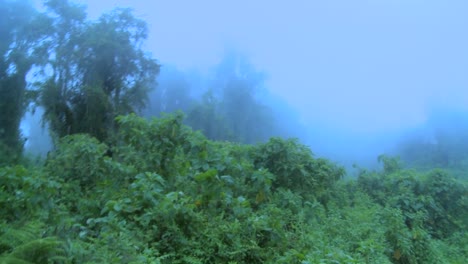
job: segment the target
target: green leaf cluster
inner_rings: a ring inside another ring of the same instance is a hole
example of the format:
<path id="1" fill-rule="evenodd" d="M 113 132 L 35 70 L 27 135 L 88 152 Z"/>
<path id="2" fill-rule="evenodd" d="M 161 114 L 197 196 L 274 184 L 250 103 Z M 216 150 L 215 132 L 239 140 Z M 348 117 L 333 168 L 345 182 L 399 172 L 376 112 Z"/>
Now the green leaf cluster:
<path id="1" fill-rule="evenodd" d="M 110 146 L 88 135 L 80 134 L 64 137 L 42 166 L 26 168 L 20 166 L 0 168 L 0 259 L 6 263 L 76 263 L 463 263 L 468 255 L 466 228 L 466 184 L 439 170 L 425 173 L 388 166 L 382 171 L 363 171 L 357 180 L 343 179 L 343 169 L 327 160 L 315 158 L 309 149 L 297 141 L 272 138 L 268 143 L 249 145 L 211 141 L 182 124 L 183 114 L 174 114 L 148 121 L 135 115 L 122 116 L 116 119 L 119 128 L 114 145 Z M 389 156 L 381 161 L 395 164 Z"/>

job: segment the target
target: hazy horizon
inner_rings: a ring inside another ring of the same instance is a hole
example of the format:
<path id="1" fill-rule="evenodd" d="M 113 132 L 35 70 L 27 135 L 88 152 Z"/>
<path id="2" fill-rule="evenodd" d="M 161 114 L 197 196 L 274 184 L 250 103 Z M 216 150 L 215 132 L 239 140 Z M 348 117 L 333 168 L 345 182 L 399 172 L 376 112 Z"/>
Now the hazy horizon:
<path id="1" fill-rule="evenodd" d="M 257 70 L 264 73 L 266 77 L 265 87 L 275 96 L 287 102 L 299 115 L 299 120 L 307 129 L 311 137 L 303 139 L 321 154 L 339 153 L 352 158 L 358 156 L 366 149 L 366 156 L 385 151 L 397 136 L 425 124 L 432 110 L 440 108 L 468 110 L 468 35 L 463 34 L 468 25 L 468 1 L 398 1 L 392 0 L 370 1 L 293 1 L 289 2 L 251 1 L 220 2 L 216 1 L 92 1 L 73 1 L 87 5 L 89 16 L 94 19 L 116 7 L 129 7 L 134 9 L 135 15 L 145 20 L 149 26 L 149 38 L 144 47 L 165 67 L 173 67 L 183 72 L 197 72 L 207 77 L 227 53 L 233 51 L 243 54 Z"/>

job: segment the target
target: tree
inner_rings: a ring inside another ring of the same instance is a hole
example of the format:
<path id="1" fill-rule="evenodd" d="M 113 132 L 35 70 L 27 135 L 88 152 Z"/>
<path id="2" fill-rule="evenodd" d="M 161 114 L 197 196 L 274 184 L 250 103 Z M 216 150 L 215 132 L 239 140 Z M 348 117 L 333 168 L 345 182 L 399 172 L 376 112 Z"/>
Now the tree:
<path id="1" fill-rule="evenodd" d="M 156 61 L 142 50 L 143 41 L 147 38 L 147 26 L 145 22 L 134 17 L 129 9 L 117 9 L 110 13 L 102 16 L 96 21 L 91 22 L 85 20 L 86 14 L 83 8 L 72 4 L 65 0 L 51 0 L 46 3 L 49 8 L 55 15 L 51 51 L 51 64 L 54 74 L 43 84 L 41 103 L 45 109 L 44 119 L 49 122 L 52 130 L 58 137 L 78 133 L 87 133 L 101 140 L 108 140 L 115 131 L 116 127 L 114 120 L 116 116 L 138 111 L 145 105 L 147 93 L 159 72 L 159 66 Z"/>
<path id="2" fill-rule="evenodd" d="M 238 54 L 233 53 L 227 55 L 220 64 L 217 69 L 217 75 L 214 84 L 219 91 L 222 103 L 220 111 L 226 119 L 227 125 L 234 135 L 236 141 L 247 143 L 255 143 L 268 140 L 274 128 L 274 120 L 271 109 L 261 101 L 262 97 L 261 93 L 264 85 L 265 77 L 262 73 L 257 71 L 246 58 Z"/>
<path id="3" fill-rule="evenodd" d="M 452 170 L 459 177 L 465 177 L 465 172 L 468 167 L 468 113 L 464 111 L 449 109 L 440 109 L 432 112 L 428 117 L 428 119 L 424 125 L 410 132 L 397 143 L 396 150 L 397 154 L 400 155 L 407 166 L 423 169 L 430 169 L 436 167 Z"/>
<path id="4" fill-rule="evenodd" d="M 81 76 L 78 68 L 77 63 L 80 58 L 80 37 L 83 33 L 85 26 L 86 13 L 83 6 L 74 5 L 65 0 L 51 0 L 44 2 L 47 8 L 52 17 L 52 24 L 48 42 L 48 49 L 50 56 L 48 65 L 52 74 L 46 76 L 41 88 L 39 104 L 44 107 L 44 112 L 43 119 L 49 124 L 51 131 L 56 136 L 60 137 L 71 133 L 75 131 L 75 121 L 71 100 L 78 92 L 80 84 L 79 80 Z"/>
<path id="5" fill-rule="evenodd" d="M 145 112 L 147 116 L 159 116 L 162 112 L 171 113 L 179 110 L 187 113 L 194 102 L 194 100 L 191 96 L 192 89 L 194 89 L 188 78 L 193 78 L 193 76 L 188 76 L 188 74 L 181 72 L 175 68 L 164 66 L 161 71 L 160 75 L 158 77 L 158 83 L 157 85 L 158 89 L 156 89 L 150 93 L 150 104 L 148 108 Z"/>
<path id="6" fill-rule="evenodd" d="M 189 111 L 186 119 L 186 123 L 194 129 L 197 130 L 201 130 L 205 136 L 213 140 L 236 140 L 231 130 L 227 127 L 227 123 L 225 117 L 220 114 L 220 110 L 221 104 L 213 94 L 213 91 L 207 91 L 203 96 L 200 102 L 196 103 Z"/>
<path id="7" fill-rule="evenodd" d="M 253 68 L 246 58 L 236 54 L 228 54 L 218 66 L 216 70 L 216 75 L 214 80 L 211 85 L 214 88 L 204 95 L 201 103 L 194 106 L 189 113 L 187 123 L 194 128 L 202 130 L 210 139 L 221 140 L 230 140 L 245 143 L 255 143 L 267 140 L 270 136 L 274 135 L 275 125 L 272 109 L 262 102 L 260 94 L 263 88 L 264 76 Z"/>
<path id="8" fill-rule="evenodd" d="M 26 1 L 16 1 L 0 0 L 0 7 L 0 92 L 0 163 L 7 163 L 17 161 L 22 152 L 24 140 L 21 135 L 20 128 L 21 119 L 25 112 L 28 105 L 27 87 L 28 88 L 27 76 L 35 65 L 42 64 L 45 54 L 42 43 L 46 35 L 46 30 L 48 21 L 45 16 L 39 13 Z"/>

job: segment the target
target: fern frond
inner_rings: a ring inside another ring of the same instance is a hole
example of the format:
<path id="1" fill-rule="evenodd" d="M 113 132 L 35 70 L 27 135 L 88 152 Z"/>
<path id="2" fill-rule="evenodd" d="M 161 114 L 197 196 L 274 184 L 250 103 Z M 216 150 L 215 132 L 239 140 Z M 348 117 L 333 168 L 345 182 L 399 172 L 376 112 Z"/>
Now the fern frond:
<path id="1" fill-rule="evenodd" d="M 7 256 L 5 257 L 0 257 L 0 264 L 34 264 L 34 263 L 26 261 L 11 256 Z"/>
<path id="2" fill-rule="evenodd" d="M 36 222 L 30 222 L 19 228 L 14 228 L 10 226 L 6 225 L 1 228 L 0 233 L 0 254 L 10 251 L 14 248 L 19 246 L 27 242 L 32 241 L 40 237 L 40 234 L 43 227 L 43 224 Z"/>
<path id="3" fill-rule="evenodd" d="M 18 247 L 14 248 L 13 252 L 8 255 L 22 260 L 23 260 L 38 264 L 47 264 L 50 259 L 58 257 L 63 254 L 63 250 L 60 246 L 62 243 L 53 237 L 48 237 L 46 238 L 33 240 Z"/>

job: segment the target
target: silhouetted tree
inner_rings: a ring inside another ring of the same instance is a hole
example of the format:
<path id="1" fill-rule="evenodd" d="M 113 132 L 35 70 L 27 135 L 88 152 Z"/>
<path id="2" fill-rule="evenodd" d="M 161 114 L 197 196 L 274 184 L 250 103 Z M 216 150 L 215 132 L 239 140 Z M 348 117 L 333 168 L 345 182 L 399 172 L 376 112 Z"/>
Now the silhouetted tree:
<path id="1" fill-rule="evenodd" d="M 7 163 L 17 161 L 22 152 L 24 140 L 21 135 L 20 130 L 20 123 L 28 105 L 29 99 L 27 87 L 27 76 L 35 65 L 43 63 L 46 54 L 42 44 L 46 35 L 48 21 L 45 16 L 39 13 L 32 7 L 28 1 L 16 1 L 0 0 L 0 96 L 0 163 Z"/>
<path id="2" fill-rule="evenodd" d="M 211 90 L 208 90 L 203 96 L 200 102 L 194 104 L 187 114 L 186 123 L 194 129 L 199 130 L 207 137 L 213 140 L 235 140 L 235 137 L 232 131 L 228 128 L 226 119 L 225 118 L 220 111 L 221 105 L 220 101 L 216 98 Z"/>
<path id="3" fill-rule="evenodd" d="M 243 57 L 236 54 L 230 54 L 226 56 L 218 67 L 216 78 L 214 85 L 217 89 L 221 103 L 219 111 L 224 118 L 228 129 L 233 133 L 235 141 L 246 143 L 255 143 L 268 140 L 269 137 L 273 135 L 274 125 L 274 118 L 271 109 L 260 100 L 264 81 L 264 75 L 254 69 L 250 63 Z"/>
<path id="4" fill-rule="evenodd" d="M 129 9 L 117 9 L 100 17 L 98 21 L 92 22 L 86 20 L 86 14 L 83 7 L 72 4 L 66 0 L 52 0 L 45 3 L 54 15 L 54 33 L 51 37 L 52 44 L 50 49 L 52 70 L 53 74 L 44 83 L 41 96 L 41 103 L 45 109 L 44 119 L 50 123 L 52 131 L 59 137 L 76 133 L 88 133 L 102 140 L 108 139 L 114 132 L 116 128 L 114 119 L 117 115 L 126 114 L 140 110 L 144 106 L 148 91 L 159 72 L 159 66 L 156 61 L 143 51 L 141 47 L 143 42 L 147 37 L 147 26 L 145 22 L 134 17 Z"/>
<path id="5" fill-rule="evenodd" d="M 171 113 L 179 110 L 188 113 L 189 110 L 196 101 L 192 97 L 191 93 L 194 88 L 190 82 L 186 74 L 168 66 L 164 66 L 158 78 L 157 89 L 156 89 L 150 93 L 150 104 L 148 108 L 145 112 L 146 115 L 151 116 L 157 116 L 164 112 L 165 113 Z"/>

